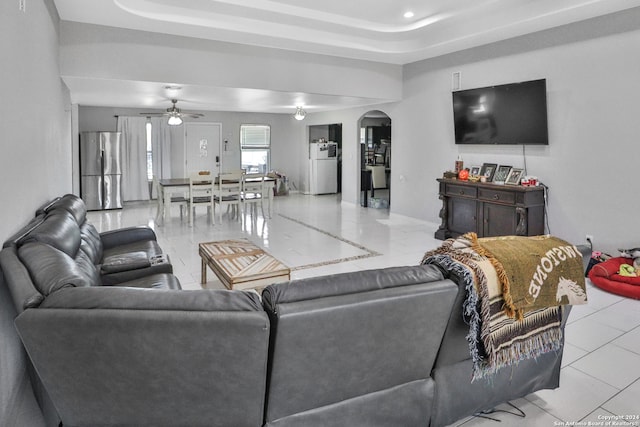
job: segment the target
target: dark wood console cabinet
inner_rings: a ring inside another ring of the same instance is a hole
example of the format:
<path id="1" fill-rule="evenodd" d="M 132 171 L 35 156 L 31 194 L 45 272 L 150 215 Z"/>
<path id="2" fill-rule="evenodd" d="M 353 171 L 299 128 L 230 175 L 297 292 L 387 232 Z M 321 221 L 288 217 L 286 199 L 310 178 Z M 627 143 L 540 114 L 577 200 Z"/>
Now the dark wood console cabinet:
<path id="1" fill-rule="evenodd" d="M 452 237 L 456 237 L 467 232 L 476 232 L 479 237 L 485 237 L 505 235 L 515 235 L 530 236 L 544 234 L 545 224 L 545 198 L 544 187 L 529 187 L 464 181 L 448 179 L 438 179 L 439 185 L 439 198 L 442 202 L 442 207 L 440 211 L 441 225 L 435 234 L 436 238 L 442 240 Z"/>

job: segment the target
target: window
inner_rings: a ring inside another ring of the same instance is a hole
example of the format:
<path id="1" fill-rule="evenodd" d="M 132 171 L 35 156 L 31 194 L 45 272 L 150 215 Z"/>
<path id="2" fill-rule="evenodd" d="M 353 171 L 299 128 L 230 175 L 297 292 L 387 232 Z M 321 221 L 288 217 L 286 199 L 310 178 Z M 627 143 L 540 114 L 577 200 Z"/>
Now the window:
<path id="1" fill-rule="evenodd" d="M 270 169 L 270 125 L 247 125 L 241 125 L 240 133 L 241 157 L 241 168 L 248 173 L 267 173 Z"/>
<path id="2" fill-rule="evenodd" d="M 153 162 L 152 157 L 153 159 L 152 152 L 152 125 L 149 120 L 146 124 L 146 152 L 147 158 L 146 163 L 148 180 L 151 181 L 153 180 Z"/>

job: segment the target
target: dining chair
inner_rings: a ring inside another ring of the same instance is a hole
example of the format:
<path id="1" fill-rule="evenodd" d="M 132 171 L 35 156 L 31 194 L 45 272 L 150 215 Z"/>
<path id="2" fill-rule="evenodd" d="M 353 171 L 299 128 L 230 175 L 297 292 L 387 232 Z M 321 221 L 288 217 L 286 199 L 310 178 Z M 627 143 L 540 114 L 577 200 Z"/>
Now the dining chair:
<path id="1" fill-rule="evenodd" d="M 373 164 L 376 165 L 386 165 L 387 144 L 380 144 L 379 146 L 374 149 L 374 160 Z"/>
<path id="2" fill-rule="evenodd" d="M 216 205 L 219 205 L 220 209 L 219 214 L 220 221 L 222 221 L 222 206 L 227 206 L 228 211 L 230 207 L 233 208 L 232 213 L 238 218 L 240 218 L 242 212 L 235 212 L 242 209 L 241 201 L 242 183 L 242 177 L 243 173 L 239 171 L 223 173 L 218 175 L 218 179 L 213 199 L 213 211 L 215 216 Z"/>
<path id="3" fill-rule="evenodd" d="M 189 177 L 189 222 L 192 227 L 193 224 L 196 206 L 206 206 L 208 214 L 210 215 L 212 224 L 215 224 L 215 213 L 213 201 L 214 185 L 214 179 L 210 171 L 199 171 L 197 172 L 192 172 Z"/>
<path id="4" fill-rule="evenodd" d="M 160 198 L 163 198 L 162 203 L 165 208 L 164 210 L 170 213 L 172 205 L 178 205 L 180 209 L 180 217 L 182 221 L 184 211 L 188 209 L 188 202 L 189 204 L 188 194 L 184 193 L 169 193 L 169 197 L 165 197 L 165 191 L 160 188 L 159 181 L 156 175 L 153 175 L 152 180 L 152 185 L 153 191 L 156 195 L 158 203 L 158 211 L 160 208 Z M 158 216 L 164 215 L 164 212 L 158 212 Z"/>
<path id="5" fill-rule="evenodd" d="M 265 173 L 246 173 L 242 175 L 243 179 L 241 199 L 245 207 L 244 212 L 246 213 L 247 211 L 246 207 L 250 207 L 250 212 L 253 218 L 254 211 L 257 215 L 257 205 L 260 204 L 260 206 L 263 218 L 266 218 L 264 208 L 264 204 L 263 202 L 265 197 L 264 190 Z"/>

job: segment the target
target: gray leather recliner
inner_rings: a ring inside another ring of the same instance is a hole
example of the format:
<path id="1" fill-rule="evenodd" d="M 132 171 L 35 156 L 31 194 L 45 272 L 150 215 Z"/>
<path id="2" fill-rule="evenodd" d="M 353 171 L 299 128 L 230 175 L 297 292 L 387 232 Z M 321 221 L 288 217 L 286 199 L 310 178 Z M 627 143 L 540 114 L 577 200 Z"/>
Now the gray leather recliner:
<path id="1" fill-rule="evenodd" d="M 442 280 L 442 273 L 435 266 L 413 266 L 354 272 L 300 280 L 268 286 L 263 292 L 263 303 L 270 317 L 272 330 L 269 360 L 269 374 L 265 420 L 266 426 L 340 426 L 395 427 L 428 426 L 434 389 L 430 374 L 457 288 L 451 281 Z"/>
<path id="2" fill-rule="evenodd" d="M 28 309 L 18 315 L 15 324 L 24 345 L 65 426 L 130 425 L 142 426 L 195 427 L 261 426 L 265 391 L 269 322 L 256 294 L 239 291 L 191 291 L 179 290 L 151 291 L 144 289 L 112 287 L 67 287 L 59 290 L 48 296 L 38 308 Z"/>

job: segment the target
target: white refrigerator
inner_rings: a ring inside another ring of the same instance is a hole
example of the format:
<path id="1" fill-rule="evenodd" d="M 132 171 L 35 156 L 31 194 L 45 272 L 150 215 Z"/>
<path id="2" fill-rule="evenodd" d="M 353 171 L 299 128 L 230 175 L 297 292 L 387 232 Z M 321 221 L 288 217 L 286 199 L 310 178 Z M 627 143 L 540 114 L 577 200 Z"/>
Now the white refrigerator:
<path id="1" fill-rule="evenodd" d="M 332 194 L 337 193 L 337 144 L 332 142 L 323 142 L 321 143 L 310 143 L 309 170 L 310 168 L 310 194 Z"/>

